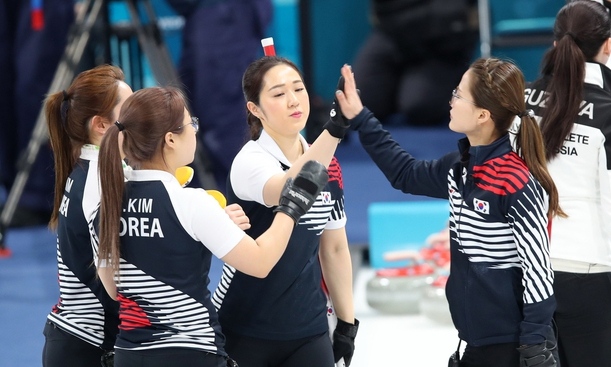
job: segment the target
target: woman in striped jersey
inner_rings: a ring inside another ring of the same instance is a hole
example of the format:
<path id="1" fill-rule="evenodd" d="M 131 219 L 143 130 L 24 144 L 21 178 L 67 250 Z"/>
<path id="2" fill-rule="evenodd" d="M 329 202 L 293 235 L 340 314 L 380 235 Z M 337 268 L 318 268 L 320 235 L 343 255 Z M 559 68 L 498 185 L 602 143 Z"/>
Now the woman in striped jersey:
<path id="1" fill-rule="evenodd" d="M 283 181 L 294 175 L 307 160 L 315 159 L 329 167 L 329 181 L 309 212 L 299 222 L 292 235 L 286 252 L 265 279 L 257 279 L 227 264 L 224 268 L 222 278 L 213 299 L 218 310 L 220 322 L 227 339 L 227 352 L 243 367 L 330 367 L 343 358 L 347 367 L 351 361 L 358 322 L 354 317 L 352 294 L 352 268 L 345 227 L 346 217 L 344 210 L 343 182 L 339 165 L 333 154 L 347 127 L 338 113 L 333 115 L 316 141 L 310 147 L 300 133 L 305 126 L 310 110 L 308 94 L 300 72 L 295 64 L 283 57 L 267 56 L 253 62 L 244 73 L 242 85 L 248 111 L 250 139 L 234 159 L 228 181 L 228 201 L 239 203 L 251 219 L 252 228 L 247 232 L 253 236 L 262 233 L 272 220 L 274 209 L 278 204 Z M 321 286 L 323 276 L 338 317 L 338 324 L 333 333 L 333 346 L 329 335 L 326 296 Z"/>
<path id="2" fill-rule="evenodd" d="M 121 105 L 133 91 L 124 81 L 124 74 L 118 67 L 104 65 L 80 73 L 66 90 L 49 95 L 45 104 L 45 114 L 55 161 L 55 191 L 54 208 L 49 226 L 57 230 L 57 256 L 59 276 L 60 299 L 48 316 L 44 331 L 45 341 L 42 358 L 44 367 L 77 366 L 99 366 L 102 355 L 113 349 L 118 325 L 118 304 L 109 297 L 96 275 L 88 225 L 88 221 L 99 202 L 98 156 L 100 143 L 105 132 L 117 119 Z"/>
<path id="3" fill-rule="evenodd" d="M 551 240 L 551 256 L 555 275 L 554 288 L 558 305 L 554 318 L 557 324 L 560 361 L 563 367 L 598 366 L 611 366 L 611 287 L 611 71 L 607 66 L 611 53 L 611 19 L 605 7 L 593 1 L 575 1 L 564 6 L 557 15 L 554 30 L 555 36 L 554 47 L 550 48 L 544 59 L 541 77 L 526 88 L 527 106 L 533 109 L 540 120 L 551 175 L 558 187 L 560 202 L 568 217 L 555 220 Z"/>
<path id="4" fill-rule="evenodd" d="M 549 250 L 550 217 L 563 213 L 559 206 L 557 190 L 547 170 L 541 133 L 530 111 L 525 110 L 524 80 L 521 71 L 512 63 L 490 58 L 476 60 L 463 75 L 460 83 L 451 96 L 450 129 L 467 135 L 458 143 L 458 151 L 430 161 L 417 160 L 397 144 L 370 111 L 361 104 L 352 75 L 346 76 L 345 93 L 339 93 L 337 97 L 343 113 L 349 120 L 351 127 L 359 132 L 360 141 L 370 156 L 394 187 L 408 193 L 448 199 L 450 204 L 451 269 L 446 291 L 453 321 L 461 339 L 467 343 L 460 367 L 486 366 L 503 367 L 536 366 L 541 367 L 556 366 L 553 350 L 556 344 L 552 326 L 552 317 L 556 306 Z M 521 118 L 521 126 L 515 137 L 516 149 L 512 148 L 508 131 L 516 115 Z"/>
<path id="5" fill-rule="evenodd" d="M 183 188 L 173 175 L 176 169 L 193 161 L 197 142 L 198 120 L 190 115 L 183 95 L 178 89 L 157 87 L 139 90 L 125 101 L 118 120 L 106 133 L 100 147 L 101 205 L 92 228 L 93 245 L 99 247 L 99 275 L 108 293 L 119 301 L 119 333 L 116 340 L 114 366 L 119 367 L 185 367 L 223 367 L 231 365 L 224 348 L 224 339 L 207 287 L 212 254 L 238 270 L 255 277 L 265 277 L 283 253 L 296 222 L 307 212 L 328 179 L 327 171 L 321 163 L 307 161 L 293 179 L 285 181 L 273 219 L 266 231 L 255 239 L 247 235 L 204 189 Z M 126 183 L 120 165 L 119 142 L 127 160 L 134 169 L 128 172 Z"/>

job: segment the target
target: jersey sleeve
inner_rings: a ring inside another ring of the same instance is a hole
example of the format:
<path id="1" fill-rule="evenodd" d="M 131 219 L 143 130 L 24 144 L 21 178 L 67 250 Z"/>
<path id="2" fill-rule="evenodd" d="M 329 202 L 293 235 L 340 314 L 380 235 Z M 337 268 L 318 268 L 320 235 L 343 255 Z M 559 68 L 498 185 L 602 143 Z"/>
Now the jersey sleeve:
<path id="1" fill-rule="evenodd" d="M 449 195 L 447 177 L 451 167 L 460 157 L 458 152 L 450 153 L 437 160 L 419 160 L 411 155 L 394 140 L 389 132 L 383 128 L 381 124 L 368 109 L 364 108 L 351 122 L 351 127 L 359 132 L 359 137 L 362 145 L 368 154 L 394 188 L 406 193 L 447 199 Z"/>
<path id="2" fill-rule="evenodd" d="M 184 229 L 192 237 L 196 240 L 202 242 L 216 257 L 221 258 L 231 251 L 246 235 L 230 218 L 229 216 L 214 198 L 203 189 L 189 188 L 182 188 L 178 188 L 182 197 L 173 203 L 176 214 Z M 178 198 L 178 196 L 172 196 L 174 202 L 174 197 Z"/>
<path id="3" fill-rule="evenodd" d="M 243 149 L 235 158 L 232 164 L 229 176 L 233 190 L 236 196 L 242 200 L 249 201 L 253 201 L 266 206 L 263 196 L 263 189 L 267 181 L 273 176 L 279 173 L 284 173 L 280 164 L 271 154 L 259 149 Z M 248 144 L 258 144 L 253 141 Z"/>
<path id="4" fill-rule="evenodd" d="M 611 223 L 611 170 L 609 170 L 610 162 L 607 148 L 601 148 L 599 156 L 599 187 L 601 203 L 601 214 L 603 217 L 601 221 L 603 223 Z M 606 234 L 604 238 L 611 238 L 611 226 L 602 226 L 601 230 Z"/>
<path id="5" fill-rule="evenodd" d="M 508 213 L 509 221 L 517 248 L 522 270 L 523 302 L 523 320 L 521 324 L 520 344 L 525 345 L 538 344 L 543 342 L 548 334 L 551 321 L 556 304 L 553 289 L 553 271 L 551 265 L 549 247 L 548 218 L 547 214 L 548 204 L 548 195 L 531 176 L 528 184 L 515 194 L 511 196 Z"/>
<path id="6" fill-rule="evenodd" d="M 330 194 L 333 201 L 333 205 L 328 222 L 325 227 L 325 229 L 337 229 L 345 227 L 347 219 L 344 207 L 344 201 L 343 178 L 340 164 L 334 156 L 328 168 L 329 178 L 329 184 Z"/>

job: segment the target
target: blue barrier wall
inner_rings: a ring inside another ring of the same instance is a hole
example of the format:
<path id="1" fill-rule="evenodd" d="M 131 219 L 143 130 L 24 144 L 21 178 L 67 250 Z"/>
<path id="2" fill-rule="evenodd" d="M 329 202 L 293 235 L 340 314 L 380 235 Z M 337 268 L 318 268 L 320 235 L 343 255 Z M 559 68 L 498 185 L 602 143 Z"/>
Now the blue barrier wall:
<path id="1" fill-rule="evenodd" d="M 352 0 L 348 1 L 336 0 L 311 0 L 311 29 L 312 55 L 314 92 L 325 100 L 329 101 L 333 100 L 333 95 L 341 66 L 346 63 L 352 63 L 358 50 L 370 31 L 369 16 L 369 0 Z"/>

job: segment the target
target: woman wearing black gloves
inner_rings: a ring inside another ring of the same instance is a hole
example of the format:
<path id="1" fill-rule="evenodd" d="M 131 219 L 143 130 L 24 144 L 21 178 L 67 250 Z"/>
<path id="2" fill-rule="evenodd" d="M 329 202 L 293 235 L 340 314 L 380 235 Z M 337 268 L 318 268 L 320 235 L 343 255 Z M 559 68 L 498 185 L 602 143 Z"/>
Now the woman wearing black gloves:
<path id="1" fill-rule="evenodd" d="M 176 169 L 192 162 L 196 147 L 197 120 L 187 111 L 183 95 L 175 88 L 149 88 L 138 91 L 125 101 L 118 120 L 107 131 L 100 148 L 101 207 L 98 213 L 99 229 L 92 226 L 94 248 L 99 237 L 99 275 L 108 293 L 119 301 L 120 329 L 115 346 L 115 367 L 134 366 L 158 367 L 180 366 L 223 367 L 231 365 L 223 346 L 224 340 L 207 286 L 211 258 L 213 254 L 237 269 L 255 277 L 265 277 L 285 250 L 295 224 L 309 209 L 328 179 L 327 171 L 322 164 L 312 161 L 306 162 L 292 180 L 285 180 L 272 220 L 264 232 L 255 239 L 246 235 L 214 199 L 202 189 L 183 188 L 174 176 Z M 132 168 L 125 183 L 119 154 L 119 143 Z"/>
<path id="2" fill-rule="evenodd" d="M 227 339 L 226 350 L 243 367 L 331 367 L 342 358 L 348 367 L 352 356 L 358 321 L 354 319 L 352 292 L 352 271 L 345 226 L 343 184 L 340 167 L 333 155 L 345 129 L 325 129 L 310 148 L 300 133 L 305 126 L 310 111 L 308 94 L 298 69 L 291 61 L 275 56 L 266 56 L 252 63 L 243 75 L 243 90 L 247 105 L 251 139 L 234 159 L 230 173 L 227 192 L 229 202 L 239 202 L 251 220 L 252 228 L 246 232 L 255 237 L 268 227 L 273 215 L 273 209 L 278 203 L 283 182 L 294 175 L 307 160 L 314 159 L 329 167 L 329 181 L 308 213 L 303 216 L 294 230 L 285 253 L 266 279 L 257 279 L 227 264 L 213 299 L 218 309 L 220 322 Z M 321 286 L 323 276 L 339 320 L 333 336 L 333 349 L 328 331 L 326 297 Z"/>
<path id="3" fill-rule="evenodd" d="M 357 93 L 353 75 L 344 68 L 341 74 L 346 78 L 345 93 L 338 91 L 337 98 L 343 115 L 349 119 L 350 127 L 358 131 L 362 145 L 393 186 L 407 193 L 450 199 L 451 269 L 446 291 L 454 324 L 461 339 L 467 343 L 460 367 L 485 366 L 506 367 L 529 366 L 557 366 L 551 350 L 555 345 L 551 323 L 556 304 L 552 285 L 553 277 L 549 256 L 549 218 L 562 212 L 558 204 L 558 194 L 546 167 L 542 138 L 536 122 L 525 109 L 523 74 L 514 64 L 495 59 L 479 59 L 472 64 L 451 96 L 450 129 L 467 135 L 459 141 L 459 150 L 432 161 L 417 160 L 395 142 L 374 116 L 363 106 Z M 512 149 L 508 131 L 516 115 L 521 117 L 521 127 L 515 138 L 517 150 Z"/>

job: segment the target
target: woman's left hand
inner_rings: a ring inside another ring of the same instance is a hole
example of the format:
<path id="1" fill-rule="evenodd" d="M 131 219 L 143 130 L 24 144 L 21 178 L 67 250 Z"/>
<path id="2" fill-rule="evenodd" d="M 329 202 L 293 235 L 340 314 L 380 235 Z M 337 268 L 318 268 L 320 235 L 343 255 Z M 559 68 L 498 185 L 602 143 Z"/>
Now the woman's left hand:
<path id="1" fill-rule="evenodd" d="M 234 203 L 229 205 L 225 207 L 225 211 L 229 216 L 230 218 L 240 229 L 245 230 L 249 229 L 251 226 L 249 219 L 239 204 Z"/>
<path id="2" fill-rule="evenodd" d="M 344 91 L 336 90 L 336 97 L 340 106 L 342 114 L 348 119 L 352 119 L 362 111 L 363 105 L 356 87 L 354 75 L 350 66 L 345 64 L 341 69 L 341 73 L 344 78 Z"/>

